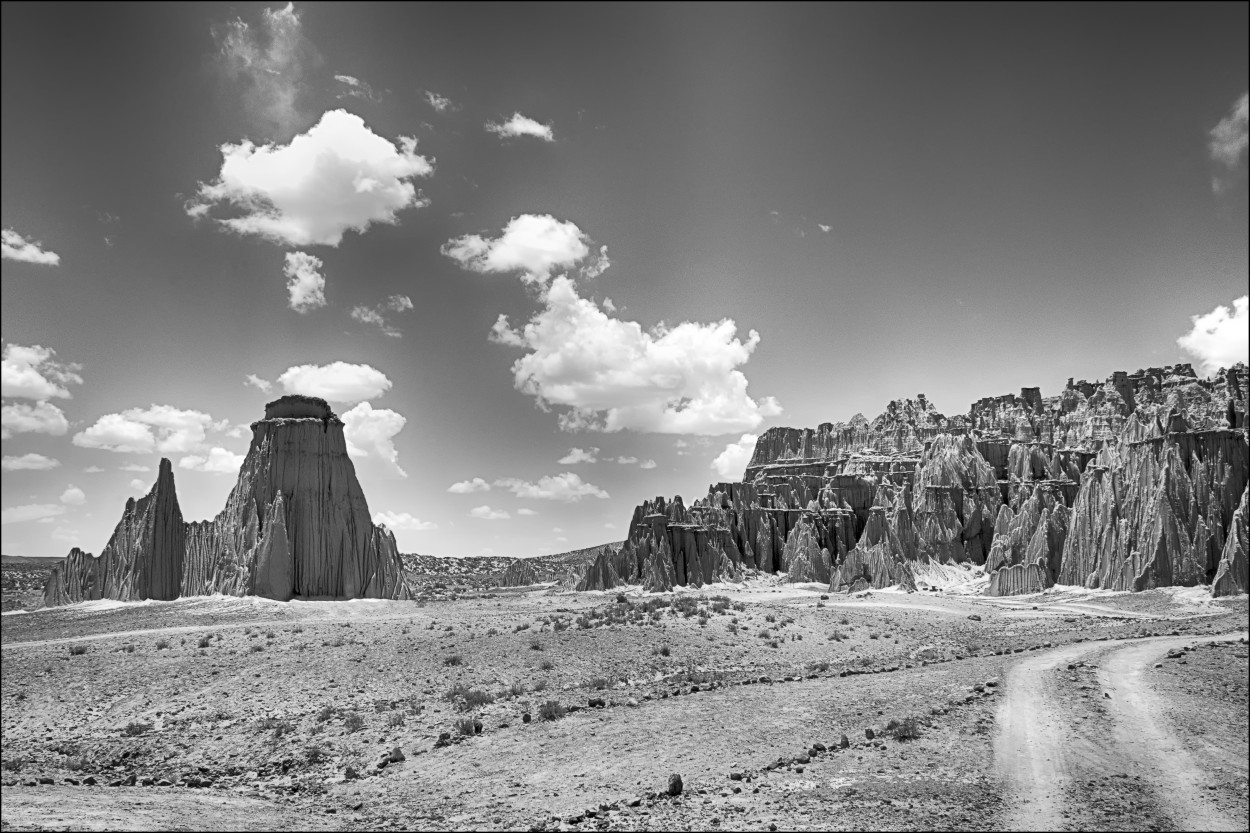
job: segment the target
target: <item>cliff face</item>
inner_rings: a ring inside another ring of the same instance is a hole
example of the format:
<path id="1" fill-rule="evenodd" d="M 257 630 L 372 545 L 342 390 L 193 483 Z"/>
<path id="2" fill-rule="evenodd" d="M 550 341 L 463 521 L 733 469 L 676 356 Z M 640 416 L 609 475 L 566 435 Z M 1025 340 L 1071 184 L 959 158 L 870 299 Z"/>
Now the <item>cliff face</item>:
<path id="1" fill-rule="evenodd" d="M 342 424 L 324 401 L 307 397 L 285 397 L 267 405 L 266 418 L 252 424 L 253 440 L 224 509 L 211 521 L 184 523 L 178 507 L 170 461 L 162 460 L 157 483 L 145 498 L 129 502 L 114 535 L 97 560 L 75 550 L 66 561 L 61 576 L 54 572 L 44 599 L 50 605 L 92 598 L 172 599 L 182 595 L 255 595 L 282 600 L 294 598 L 409 598 L 393 534 L 371 522 L 368 506 L 347 453 Z"/>
<path id="2" fill-rule="evenodd" d="M 716 484 L 688 509 L 680 499 L 647 501 L 635 510 L 622 551 L 599 559 L 583 577 L 578 589 L 603 589 L 623 583 L 659 590 L 736 578 L 752 571 L 784 575 L 790 580 L 828 582 L 832 591 L 915 584 L 913 566 L 926 563 L 984 565 L 992 596 L 1037 592 L 1058 583 L 1123 590 L 1214 582 L 1217 594 L 1246 591 L 1247 373 L 1243 364 L 1199 380 L 1187 364 L 1112 375 L 1103 383 L 1071 380 L 1058 396 L 1043 397 L 1037 388 L 975 402 L 966 415 L 943 416 L 923 397 L 892 402 L 874 421 L 857 414 L 848 423 L 825 423 L 814 429 L 773 428 L 761 435 L 742 482 Z"/>

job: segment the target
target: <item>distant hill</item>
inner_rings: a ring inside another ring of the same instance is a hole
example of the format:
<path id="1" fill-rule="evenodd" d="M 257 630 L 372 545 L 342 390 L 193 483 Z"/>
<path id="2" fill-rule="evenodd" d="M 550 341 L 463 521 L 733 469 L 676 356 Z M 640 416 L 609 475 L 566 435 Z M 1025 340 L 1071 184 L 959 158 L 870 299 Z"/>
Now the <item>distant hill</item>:
<path id="1" fill-rule="evenodd" d="M 580 576 L 604 549 L 617 550 L 623 545 L 620 541 L 559 553 L 523 559 L 509 556 L 447 557 L 418 554 L 400 554 L 409 582 L 422 586 L 437 585 L 467 586 L 480 589 L 498 585 L 509 566 L 518 561 L 527 561 L 538 582 L 562 581 L 571 575 Z"/>

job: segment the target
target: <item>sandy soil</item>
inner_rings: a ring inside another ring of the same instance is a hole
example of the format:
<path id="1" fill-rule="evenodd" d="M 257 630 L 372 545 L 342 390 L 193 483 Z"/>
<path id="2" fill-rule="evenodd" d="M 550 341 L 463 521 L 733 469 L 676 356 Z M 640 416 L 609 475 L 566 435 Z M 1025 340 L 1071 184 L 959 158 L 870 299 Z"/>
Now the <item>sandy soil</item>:
<path id="1" fill-rule="evenodd" d="M 1245 598 L 1213 604 L 1192 593 L 1094 594 L 1066 590 L 1006 601 L 953 593 L 874 593 L 823 599 L 819 587 L 753 584 L 664 596 L 501 591 L 445 602 L 296 602 L 214 598 L 138 604 L 97 604 L 2 616 L 3 780 L 0 796 L 3 829 L 400 829 L 769 829 L 1167 828 L 1245 823 L 1246 729 Z M 574 711 L 556 720 L 542 720 L 540 706 L 549 701 Z M 377 759 L 398 746 L 405 759 L 379 768 Z M 685 782 L 679 797 L 665 794 L 674 772 Z M 1182 661 L 1201 673 L 1196 679 L 1172 671 Z"/>

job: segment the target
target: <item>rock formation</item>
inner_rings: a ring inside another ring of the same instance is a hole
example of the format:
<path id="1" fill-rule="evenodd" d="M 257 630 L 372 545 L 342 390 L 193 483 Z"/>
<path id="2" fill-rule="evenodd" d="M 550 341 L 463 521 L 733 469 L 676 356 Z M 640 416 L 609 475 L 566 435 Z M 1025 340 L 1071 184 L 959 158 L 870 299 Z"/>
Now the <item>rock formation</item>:
<path id="1" fill-rule="evenodd" d="M 211 594 L 254 595 L 281 600 L 296 598 L 410 598 L 393 535 L 385 527 L 372 524 L 366 500 L 347 452 L 342 423 L 323 399 L 288 395 L 266 405 L 265 418 L 252 424 L 252 442 L 225 507 L 212 521 L 184 523 L 178 504 L 170 462 L 162 459 L 156 484 L 144 498 L 128 501 L 123 517 L 99 558 L 75 549 L 53 572 L 45 590 L 45 604 L 54 605 L 101 598 L 127 600 L 162 599 Z"/>
<path id="2" fill-rule="evenodd" d="M 499 587 L 524 587 L 533 585 L 539 582 L 532 565 L 528 559 L 517 559 L 506 569 L 499 581 Z"/>
<path id="3" fill-rule="evenodd" d="M 1200 380 L 1188 364 L 1112 374 L 1103 384 L 1071 380 L 1058 396 L 1044 398 L 1036 387 L 975 402 L 966 415 L 944 416 L 924 396 L 891 402 L 876 420 L 857 415 L 846 423 L 825 423 L 814 429 L 773 428 L 761 435 L 741 482 L 715 484 L 687 509 L 681 498 L 646 501 L 635 510 L 623 549 L 595 560 L 577 589 L 605 589 L 624 583 L 660 590 L 738 579 L 750 573 L 782 574 L 791 581 L 828 583 L 832 591 L 891 586 L 914 587 L 916 570 L 929 563 L 984 566 L 990 595 L 1032 594 L 1058 583 L 1122 590 L 1212 583 L 1217 594 L 1246 592 L 1247 370 L 1243 363 Z"/>

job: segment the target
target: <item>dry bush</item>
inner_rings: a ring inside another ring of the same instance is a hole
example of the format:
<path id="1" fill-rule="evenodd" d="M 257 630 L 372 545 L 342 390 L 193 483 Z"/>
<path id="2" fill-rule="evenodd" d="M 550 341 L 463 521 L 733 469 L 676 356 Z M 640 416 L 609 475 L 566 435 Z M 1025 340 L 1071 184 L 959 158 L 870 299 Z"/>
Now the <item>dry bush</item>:
<path id="1" fill-rule="evenodd" d="M 344 718 L 344 725 L 348 732 L 354 733 L 364 728 L 365 723 L 362 717 L 357 712 L 351 712 Z"/>
<path id="2" fill-rule="evenodd" d="M 445 657 L 443 661 L 445 666 L 454 667 L 463 665 L 463 660 L 462 655 L 456 654 Z"/>
<path id="3" fill-rule="evenodd" d="M 124 735 L 130 737 L 140 736 L 145 734 L 152 729 L 152 724 L 132 721 L 122 730 Z"/>
<path id="4" fill-rule="evenodd" d="M 72 656 L 78 656 L 87 653 L 88 647 L 85 645 L 78 644 L 80 645 L 71 645 L 69 648 L 69 654 Z"/>
<path id="5" fill-rule="evenodd" d="M 555 700 L 548 700 L 541 704 L 538 709 L 538 714 L 541 720 L 552 721 L 562 718 L 567 712 L 565 708 Z"/>

